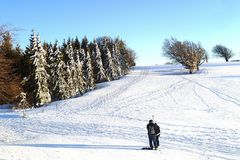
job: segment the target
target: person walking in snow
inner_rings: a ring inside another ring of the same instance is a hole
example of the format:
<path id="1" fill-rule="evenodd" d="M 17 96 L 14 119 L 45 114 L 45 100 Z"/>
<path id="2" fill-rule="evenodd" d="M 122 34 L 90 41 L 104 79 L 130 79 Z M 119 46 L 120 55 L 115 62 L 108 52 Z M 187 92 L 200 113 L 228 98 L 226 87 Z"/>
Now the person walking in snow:
<path id="1" fill-rule="evenodd" d="M 160 133 L 160 131 L 161 133 L 160 128 L 157 123 L 155 123 L 155 127 L 156 137 L 156 141 L 158 148 L 159 146 L 159 141 Z"/>
<path id="2" fill-rule="evenodd" d="M 149 120 L 149 124 L 148 122 L 147 127 L 149 141 L 150 149 L 156 148 L 155 149 L 159 148 L 158 147 L 157 142 L 157 136 L 155 128 L 156 129 L 155 125 L 156 126 L 154 122 L 152 121 L 154 120 Z"/>

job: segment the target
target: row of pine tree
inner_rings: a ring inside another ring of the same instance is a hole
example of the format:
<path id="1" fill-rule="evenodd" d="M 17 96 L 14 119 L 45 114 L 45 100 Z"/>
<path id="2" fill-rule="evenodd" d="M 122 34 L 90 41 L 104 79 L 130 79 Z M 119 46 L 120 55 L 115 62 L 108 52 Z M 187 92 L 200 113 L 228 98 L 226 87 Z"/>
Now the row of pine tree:
<path id="1" fill-rule="evenodd" d="M 38 107 L 53 101 L 65 99 L 82 95 L 85 93 L 94 89 L 96 84 L 102 82 L 116 80 L 127 74 L 132 63 L 134 65 L 134 59 L 130 59 L 132 53 L 130 49 L 126 46 L 125 42 L 117 38 L 113 40 L 111 37 L 102 37 L 95 39 L 89 43 L 87 37 L 84 37 L 80 43 L 79 38 L 64 40 L 63 45 L 59 45 L 57 41 L 53 44 L 49 43 L 41 43 L 40 36 L 33 31 L 30 40 L 30 44 L 25 51 L 24 60 L 25 70 L 23 74 L 25 78 L 23 82 L 24 89 L 26 94 L 21 94 L 22 98 L 27 100 L 30 104 Z M 25 100 L 21 100 L 18 107 L 26 106 Z"/>

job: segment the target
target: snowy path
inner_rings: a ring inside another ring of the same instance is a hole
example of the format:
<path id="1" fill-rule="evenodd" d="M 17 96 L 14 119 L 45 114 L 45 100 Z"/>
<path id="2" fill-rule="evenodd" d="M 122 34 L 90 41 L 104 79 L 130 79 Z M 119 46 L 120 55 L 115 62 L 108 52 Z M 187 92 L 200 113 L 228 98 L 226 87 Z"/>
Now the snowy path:
<path id="1" fill-rule="evenodd" d="M 179 66 L 167 66 L 137 67 L 128 75 L 120 80 L 99 84 L 96 90 L 88 93 L 82 97 L 61 101 L 55 102 L 46 107 L 27 111 L 27 118 L 21 118 L 23 113 L 6 110 L 0 110 L 0 159 L 74 159 L 94 160 L 103 159 L 126 159 L 146 160 L 150 159 L 167 160 L 181 160 L 190 159 L 197 160 L 201 159 L 220 160 L 238 160 L 240 156 L 240 92 L 237 86 L 240 86 L 239 76 L 240 64 L 230 65 L 215 64 L 203 66 L 201 72 L 192 75 L 186 74 L 185 70 L 179 69 Z M 162 132 L 160 142 L 160 151 L 142 151 L 140 148 L 148 145 L 145 126 L 153 114 L 156 120 L 160 125 Z"/>

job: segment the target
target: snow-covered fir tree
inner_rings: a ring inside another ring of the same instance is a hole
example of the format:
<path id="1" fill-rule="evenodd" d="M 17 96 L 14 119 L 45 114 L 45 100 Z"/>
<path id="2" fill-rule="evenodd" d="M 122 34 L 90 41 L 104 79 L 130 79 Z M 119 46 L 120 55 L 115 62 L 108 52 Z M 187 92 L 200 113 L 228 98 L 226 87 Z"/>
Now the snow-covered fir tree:
<path id="1" fill-rule="evenodd" d="M 47 67 L 47 62 L 46 57 L 47 59 L 47 53 L 45 49 L 44 51 L 44 49 L 41 42 L 40 36 L 38 33 L 37 38 L 37 47 L 39 51 L 39 52 L 43 53 L 41 54 L 44 58 L 44 62 Z"/>
<path id="2" fill-rule="evenodd" d="M 33 56 L 38 49 L 37 48 L 37 38 L 36 34 L 34 30 L 32 30 L 32 33 L 30 39 L 29 38 L 30 43 L 29 47 L 26 48 L 26 53 L 29 57 Z"/>
<path id="3" fill-rule="evenodd" d="M 112 53 L 111 51 L 112 66 L 112 78 L 115 80 L 120 78 L 120 72 L 119 68 L 120 66 L 119 67 L 120 62 L 119 64 L 119 59 L 118 59 L 116 51 L 115 45 L 112 41 L 111 45 Z"/>
<path id="4" fill-rule="evenodd" d="M 16 107 L 16 109 L 22 109 L 23 113 L 23 117 L 26 118 L 25 108 L 26 110 L 28 108 L 32 105 L 29 104 L 26 96 L 27 96 L 25 92 L 21 92 L 16 98 L 17 102 Z"/>
<path id="5" fill-rule="evenodd" d="M 18 103 L 16 104 L 16 108 L 19 109 L 24 109 L 30 107 L 30 105 L 27 100 L 26 93 L 25 92 L 21 92 L 17 97 L 18 98 L 16 98 Z"/>
<path id="6" fill-rule="evenodd" d="M 77 95 L 82 95 L 86 90 L 86 80 L 83 74 L 83 62 L 85 58 L 85 52 L 83 51 L 81 51 L 81 44 L 77 36 L 76 38 L 72 40 L 72 44 L 74 53 L 74 57 L 76 73 L 75 72 L 76 76 L 76 85 Z M 81 59 L 80 57 L 81 55 Z"/>
<path id="7" fill-rule="evenodd" d="M 124 56 L 124 55 L 121 54 L 120 58 L 120 62 L 121 66 L 122 74 L 125 75 L 127 74 L 129 70 L 129 66 Z"/>
<path id="8" fill-rule="evenodd" d="M 74 51 L 78 50 L 78 52 L 81 48 L 81 44 L 77 36 L 75 39 L 75 41 L 74 39 L 72 46 L 73 44 L 73 47 Z"/>
<path id="9" fill-rule="evenodd" d="M 31 55 L 30 59 L 31 57 L 32 72 L 29 76 L 26 84 L 27 86 L 27 91 L 28 97 L 32 97 L 31 98 L 32 103 L 36 106 L 40 106 L 47 103 L 51 102 L 51 98 L 48 87 L 48 82 L 49 76 L 46 70 L 47 63 L 46 62 L 46 52 L 43 48 L 41 44 L 40 37 L 38 34 L 37 38 L 34 30 L 30 40 L 30 46 L 28 50 L 28 55 Z"/>
<path id="10" fill-rule="evenodd" d="M 117 59 L 113 59 L 115 58 L 114 55 L 116 51 L 114 46 L 115 42 L 113 41 L 111 37 L 101 37 L 97 39 L 97 41 L 99 45 L 100 50 L 102 55 L 101 54 L 103 64 L 105 71 L 106 76 L 108 81 L 114 80 L 119 78 L 119 74 L 120 76 L 117 66 L 118 64 Z"/>
<path id="11" fill-rule="evenodd" d="M 70 96 L 68 97 L 72 97 L 76 95 L 74 92 L 74 87 L 75 89 L 72 78 L 71 77 L 71 72 L 70 67 L 68 62 L 66 65 L 65 63 L 65 66 L 64 73 L 67 84 L 66 89 L 65 87 L 65 92 Z"/>
<path id="12" fill-rule="evenodd" d="M 86 58 L 85 52 L 84 49 L 80 49 L 79 53 L 79 57 L 82 64 L 83 64 Z"/>
<path id="13" fill-rule="evenodd" d="M 49 79 L 49 88 L 51 96 L 52 94 L 53 88 L 52 88 L 54 84 L 53 77 L 54 79 L 54 75 L 56 71 L 56 56 L 58 56 L 54 54 L 52 45 L 51 44 L 48 48 L 47 53 L 48 57 L 47 55 L 48 70 L 47 70 L 50 76 Z M 53 96 L 52 97 L 52 99 L 54 99 Z"/>
<path id="14" fill-rule="evenodd" d="M 86 57 L 86 66 L 87 72 L 86 76 L 87 82 L 87 89 L 89 90 L 93 90 L 95 88 L 95 84 L 93 75 L 93 71 L 92 62 L 89 52 L 87 50 Z"/>
<path id="15" fill-rule="evenodd" d="M 88 76 L 87 69 L 87 65 L 86 61 L 87 63 L 86 56 L 84 49 L 80 49 L 79 55 L 80 61 L 82 65 L 83 80 L 84 82 L 84 92 L 87 92 L 88 88 L 88 85 L 87 82 L 88 84 L 87 80 L 88 82 L 87 77 Z"/>
<path id="16" fill-rule="evenodd" d="M 65 80 L 65 74 L 64 76 L 65 70 L 65 64 L 63 60 L 63 54 L 62 54 L 58 45 L 56 41 L 52 48 L 51 44 L 48 50 L 48 54 L 49 72 L 50 76 L 51 74 L 49 81 L 50 86 L 49 87 L 52 99 L 53 100 L 65 99 L 70 97 L 70 95 L 65 92 L 67 86 L 68 86 Z"/>
<path id="17" fill-rule="evenodd" d="M 94 64 L 94 76 L 95 82 L 102 82 L 107 80 L 107 78 L 105 74 L 105 72 L 102 61 L 101 54 L 100 50 L 97 43 L 95 41 L 94 45 L 93 54 L 92 52 L 94 59 L 95 63 Z"/>
<path id="18" fill-rule="evenodd" d="M 76 49 L 75 55 L 76 59 L 75 62 L 76 60 L 75 66 L 76 64 L 77 76 L 77 82 L 78 90 L 77 94 L 79 95 L 80 94 L 82 95 L 85 91 L 86 82 L 84 80 L 82 64 L 80 60 L 79 53 L 81 51 L 77 50 Z"/>
<path id="19" fill-rule="evenodd" d="M 102 53 L 104 56 L 103 63 L 106 75 L 109 81 L 113 80 L 114 78 L 113 76 L 117 75 L 116 74 L 114 70 L 113 69 L 113 65 L 114 67 L 112 56 L 110 51 L 108 47 L 106 45 L 102 48 L 104 48 L 103 51 L 103 53 Z"/>
<path id="20" fill-rule="evenodd" d="M 115 54 L 113 54 L 115 61 L 115 62 L 117 65 L 117 72 L 119 77 L 122 77 L 123 76 L 121 66 L 120 60 L 121 54 L 120 52 L 118 43 L 115 41 L 114 46 L 115 50 Z"/>
<path id="21" fill-rule="evenodd" d="M 66 74 L 66 69 L 65 71 L 66 66 L 63 60 L 63 54 L 61 52 L 59 47 L 58 46 L 55 52 L 54 51 L 55 56 L 53 57 L 57 58 L 55 60 L 56 69 L 52 76 L 53 76 L 52 80 L 53 88 L 53 92 L 52 90 L 53 97 L 57 100 L 66 99 L 71 97 L 67 89 L 68 89 L 68 85 L 65 79 L 66 77 L 65 72 Z"/>
<path id="22" fill-rule="evenodd" d="M 66 49 L 65 54 L 66 52 L 66 59 L 67 57 L 66 62 L 67 60 L 66 65 L 66 77 L 68 85 L 68 87 L 67 91 L 71 96 L 72 97 L 76 96 L 77 94 L 77 87 L 78 89 L 77 82 L 77 74 L 75 66 L 74 55 L 74 54 L 71 42 L 69 44 L 68 42 Z"/>
<path id="23" fill-rule="evenodd" d="M 88 51 L 89 51 L 89 42 L 86 36 L 82 39 L 81 48 L 84 49 L 85 53 Z"/>

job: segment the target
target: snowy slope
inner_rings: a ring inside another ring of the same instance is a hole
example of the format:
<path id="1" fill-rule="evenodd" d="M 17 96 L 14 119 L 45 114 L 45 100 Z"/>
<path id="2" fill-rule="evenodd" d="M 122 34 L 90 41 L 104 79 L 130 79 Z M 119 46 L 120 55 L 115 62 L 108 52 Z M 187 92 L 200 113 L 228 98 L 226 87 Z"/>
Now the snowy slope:
<path id="1" fill-rule="evenodd" d="M 125 159 L 136 160 L 208 160 L 240 160 L 240 92 L 239 88 L 240 84 L 240 63 L 227 63 L 225 64 L 209 64 L 202 66 L 198 73 L 190 75 L 183 69 L 179 66 L 161 66 L 137 67 L 128 75 L 120 80 L 99 84 L 96 90 L 88 93 L 82 97 L 61 101 L 55 102 L 45 107 L 26 111 L 27 118 L 22 118 L 22 111 L 17 111 L 14 112 L 6 109 L 0 109 L 0 159 L 9 160 L 26 160 L 30 159 L 49 160 L 104 160 L 108 159 L 121 160 Z M 161 128 L 160 151 L 145 151 L 140 149 L 148 145 L 146 130 L 146 124 L 153 114 Z"/>

